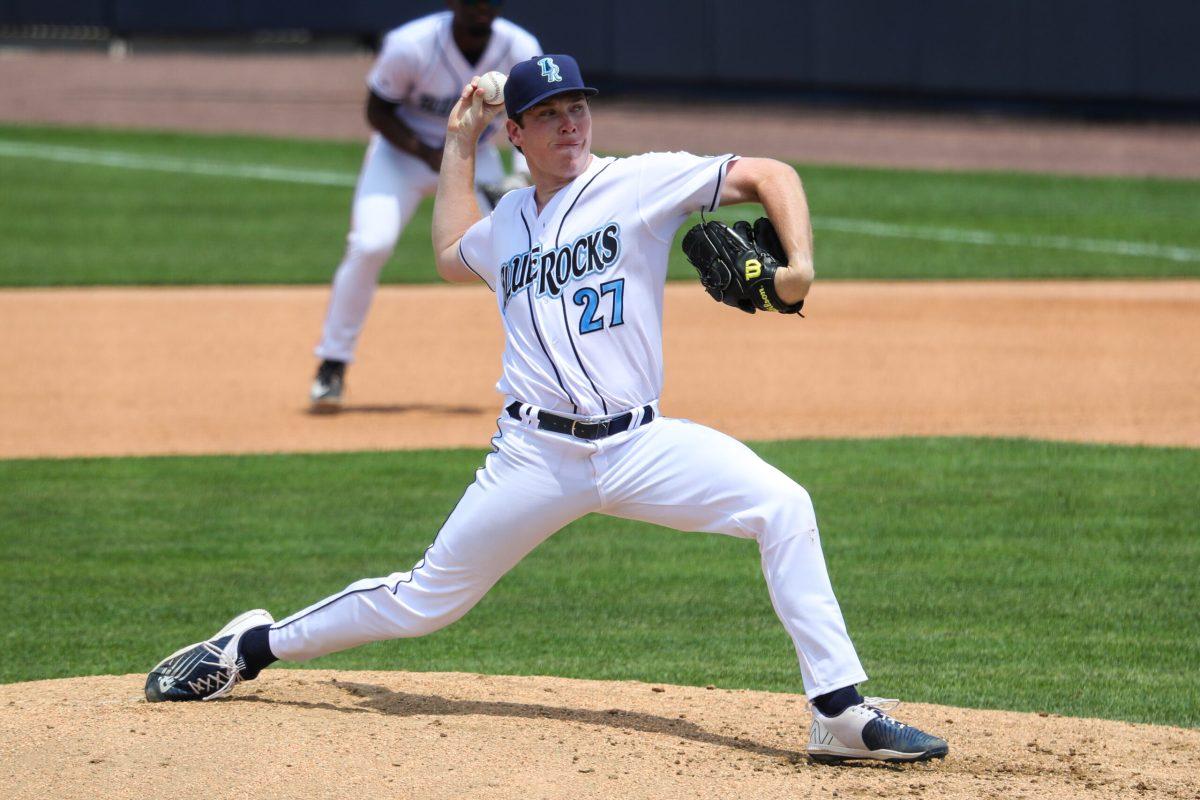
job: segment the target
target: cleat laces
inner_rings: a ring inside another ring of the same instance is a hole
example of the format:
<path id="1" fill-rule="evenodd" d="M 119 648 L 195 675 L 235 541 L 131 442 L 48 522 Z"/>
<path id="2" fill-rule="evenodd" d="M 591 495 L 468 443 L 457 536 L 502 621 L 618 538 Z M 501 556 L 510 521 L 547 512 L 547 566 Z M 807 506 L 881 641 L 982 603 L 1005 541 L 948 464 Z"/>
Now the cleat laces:
<path id="1" fill-rule="evenodd" d="M 894 710 L 900 706 L 901 702 L 899 699 L 870 696 L 871 697 L 864 697 L 863 705 L 874 711 L 886 723 L 902 728 L 908 727 L 906 724 L 899 721 L 886 712 Z"/>
<path id="2" fill-rule="evenodd" d="M 178 683 L 182 681 L 192 693 L 206 700 L 221 697 L 229 693 L 240 678 L 239 664 L 221 649 L 210 641 L 197 645 L 195 655 L 190 654 L 171 667 L 168 674 Z M 207 668 L 204 673 L 190 680 L 185 679 L 200 668 Z"/>

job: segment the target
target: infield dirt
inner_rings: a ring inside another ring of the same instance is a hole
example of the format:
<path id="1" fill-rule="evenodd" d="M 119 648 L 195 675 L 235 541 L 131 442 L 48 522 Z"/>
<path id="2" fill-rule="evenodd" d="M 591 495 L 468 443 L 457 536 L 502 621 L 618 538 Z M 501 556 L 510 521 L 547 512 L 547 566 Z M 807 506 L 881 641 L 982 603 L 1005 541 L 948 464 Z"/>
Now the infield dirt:
<path id="1" fill-rule="evenodd" d="M 1200 443 L 1200 281 L 1129 282 L 825 283 L 814 288 L 807 318 L 739 314 L 712 302 L 694 283 L 666 287 L 664 414 L 690 418 L 747 439 L 954 434 L 1188 446 Z M 486 447 L 503 401 L 494 390 L 503 344 L 494 297 L 484 287 L 385 287 L 379 294 L 349 381 L 348 408 L 335 418 L 307 414 L 307 389 L 316 362 L 311 355 L 328 292 L 323 288 L 34 290 L 0 291 L 0 366 L 24 380 L 0 387 L 0 457 L 401 449 L 445 446 Z"/>

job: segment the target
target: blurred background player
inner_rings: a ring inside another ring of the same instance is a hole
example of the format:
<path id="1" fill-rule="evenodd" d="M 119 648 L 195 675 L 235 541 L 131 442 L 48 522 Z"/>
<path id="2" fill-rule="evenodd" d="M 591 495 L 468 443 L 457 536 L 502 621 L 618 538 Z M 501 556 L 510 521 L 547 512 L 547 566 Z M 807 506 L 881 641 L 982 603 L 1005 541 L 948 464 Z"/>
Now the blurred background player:
<path id="1" fill-rule="evenodd" d="M 330 412 L 340 409 L 344 395 L 346 366 L 354 361 L 354 353 L 385 263 L 391 256 L 400 235 L 422 198 L 435 192 L 448 115 L 457 102 L 463 86 L 475 76 L 494 70 L 507 74 L 513 65 L 541 52 L 535 36 L 500 16 L 501 0 L 449 0 L 449 10 L 418 18 L 388 33 L 368 78 L 367 119 L 374 130 L 357 183 L 346 252 L 334 275 L 329 303 L 316 355 L 321 361 L 309 393 L 313 411 Z M 477 188 L 485 210 L 508 189 L 528 184 L 528 173 L 523 155 L 513 152 L 513 173 L 506 177 L 497 147 L 491 142 L 496 128 L 493 124 L 481 136 L 477 156 Z"/>

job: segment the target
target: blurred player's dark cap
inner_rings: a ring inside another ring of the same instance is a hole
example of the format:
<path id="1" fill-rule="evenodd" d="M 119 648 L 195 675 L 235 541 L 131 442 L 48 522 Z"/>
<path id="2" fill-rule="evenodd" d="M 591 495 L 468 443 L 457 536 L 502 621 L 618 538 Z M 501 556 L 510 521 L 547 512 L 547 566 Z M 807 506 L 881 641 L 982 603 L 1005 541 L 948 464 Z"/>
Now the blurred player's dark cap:
<path id="1" fill-rule="evenodd" d="M 553 96 L 570 92 L 582 92 L 588 96 L 596 94 L 597 90 L 584 84 L 577 62 L 571 56 L 563 54 L 549 54 L 534 57 L 515 65 L 508 75 L 504 90 L 504 100 L 507 113 L 511 116 L 520 114 L 537 104 Z"/>

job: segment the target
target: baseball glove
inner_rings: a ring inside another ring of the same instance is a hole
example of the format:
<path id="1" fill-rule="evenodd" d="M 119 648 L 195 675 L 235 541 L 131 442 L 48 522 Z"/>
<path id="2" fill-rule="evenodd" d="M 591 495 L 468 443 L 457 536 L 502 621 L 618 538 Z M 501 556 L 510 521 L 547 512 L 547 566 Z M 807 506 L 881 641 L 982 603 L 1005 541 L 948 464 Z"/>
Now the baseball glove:
<path id="1" fill-rule="evenodd" d="M 787 258 L 775 229 L 769 219 L 761 217 L 752 225 L 747 221 L 738 221 L 732 228 L 718 221 L 705 221 L 690 228 L 682 242 L 682 250 L 699 274 L 700 279 L 708 294 L 718 301 L 750 313 L 760 310 L 790 314 L 800 312 L 805 301 L 792 304 L 784 303 L 775 290 L 774 277 L 777 270 L 786 264 Z"/>

